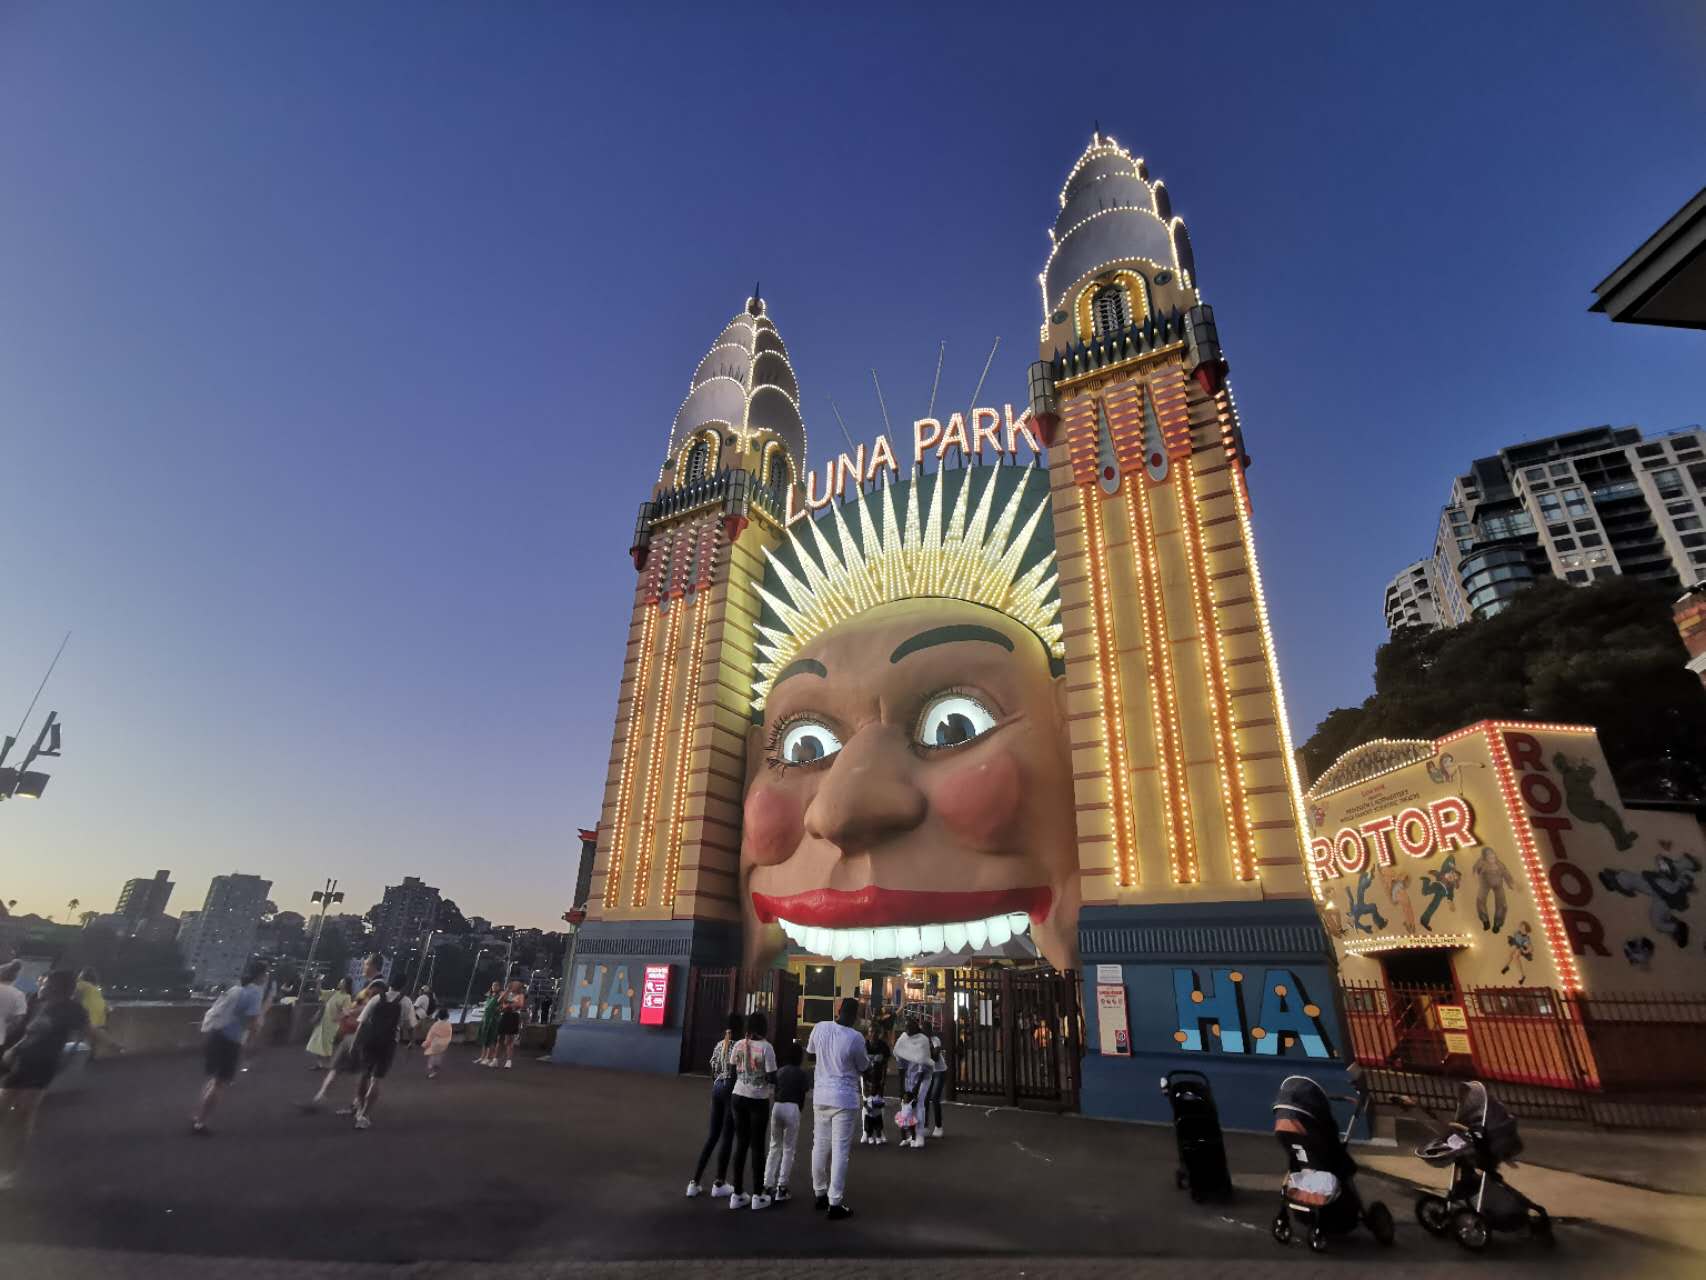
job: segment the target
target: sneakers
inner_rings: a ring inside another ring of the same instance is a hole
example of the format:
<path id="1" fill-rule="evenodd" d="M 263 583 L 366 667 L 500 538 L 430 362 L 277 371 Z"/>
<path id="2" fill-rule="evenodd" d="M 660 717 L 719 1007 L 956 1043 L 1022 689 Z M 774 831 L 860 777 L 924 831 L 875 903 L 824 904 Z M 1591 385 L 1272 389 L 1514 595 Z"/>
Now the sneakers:
<path id="1" fill-rule="evenodd" d="M 212 1132 L 203 1122 L 197 1121 L 192 1121 L 192 1126 L 190 1131 L 193 1136 L 204 1137 L 208 1137 L 212 1136 Z"/>
<path id="2" fill-rule="evenodd" d="M 931 1130 L 930 1137 L 937 1139 L 941 1139 L 944 1135 L 942 1127 L 938 1125 Z"/>
<path id="3" fill-rule="evenodd" d="M 859 1138 L 859 1143 L 863 1145 L 871 1143 L 874 1140 L 867 1134 L 861 1134 Z"/>
<path id="4" fill-rule="evenodd" d="M 717 1181 L 713 1183 L 710 1193 L 711 1198 L 721 1198 L 731 1196 L 733 1190 L 732 1185 L 726 1182 Z"/>
<path id="5" fill-rule="evenodd" d="M 364 1114 L 358 1114 L 354 1120 L 354 1127 L 358 1130 L 367 1130 L 371 1128 L 371 1122 L 369 1117 Z"/>
<path id="6" fill-rule="evenodd" d="M 814 1209 L 821 1212 L 830 1208 L 827 1194 L 823 1192 L 819 1192 L 815 1194 Z"/>
<path id="7" fill-rule="evenodd" d="M 739 1193 L 733 1193 L 729 1198 L 729 1208 L 736 1210 L 748 1208 L 751 1203 L 752 1197 Z"/>
<path id="8" fill-rule="evenodd" d="M 505 1069 L 513 1069 L 513 1060 L 506 1060 L 503 1065 Z"/>
<path id="9" fill-rule="evenodd" d="M 880 1135 L 874 1140 L 877 1145 L 887 1145 L 887 1140 L 886 1135 Z"/>
<path id="10" fill-rule="evenodd" d="M 701 1186 L 697 1180 L 691 1180 L 687 1185 L 685 1194 L 687 1198 L 696 1198 L 702 1194 Z"/>
<path id="11" fill-rule="evenodd" d="M 843 1220 L 852 1216 L 852 1211 L 850 1207 L 843 1203 L 828 1206 L 826 1218 L 832 1221 Z"/>
<path id="12" fill-rule="evenodd" d="M 751 1197 L 750 1208 L 755 1211 L 766 1209 L 772 1205 L 773 1201 L 772 1197 L 766 1194 L 756 1194 Z"/>
<path id="13" fill-rule="evenodd" d="M 791 1199 L 791 1194 L 787 1185 L 781 1185 L 774 1190 L 773 1199 L 775 1203 L 780 1204 L 785 1202 Z"/>

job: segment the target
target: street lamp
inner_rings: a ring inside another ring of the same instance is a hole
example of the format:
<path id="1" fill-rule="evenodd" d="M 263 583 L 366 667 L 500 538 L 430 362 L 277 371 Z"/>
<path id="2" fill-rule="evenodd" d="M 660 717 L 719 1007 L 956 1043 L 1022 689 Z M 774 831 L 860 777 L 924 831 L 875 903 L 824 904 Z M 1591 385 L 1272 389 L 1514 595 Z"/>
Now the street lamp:
<path id="1" fill-rule="evenodd" d="M 61 755 L 61 724 L 57 718 L 57 712 L 51 712 L 20 767 L 0 767 L 0 801 L 10 798 L 40 799 L 47 785 L 50 775 L 29 769 L 37 758 L 55 758 Z M 8 734 L 0 745 L 0 766 L 18 739 Z"/>
<path id="2" fill-rule="evenodd" d="M 482 947 L 477 951 L 469 977 L 459 1027 L 465 1028 L 469 1009 L 471 1005 L 471 995 L 478 973 L 479 960 L 487 953 L 488 948 Z"/>
<path id="3" fill-rule="evenodd" d="M 311 895 L 311 904 L 319 904 L 319 911 L 304 968 L 304 981 L 314 973 L 313 966 L 319 943 L 322 938 L 326 915 L 331 905 L 343 902 L 344 894 L 337 889 L 338 881 L 329 877 L 323 889 L 314 891 Z"/>

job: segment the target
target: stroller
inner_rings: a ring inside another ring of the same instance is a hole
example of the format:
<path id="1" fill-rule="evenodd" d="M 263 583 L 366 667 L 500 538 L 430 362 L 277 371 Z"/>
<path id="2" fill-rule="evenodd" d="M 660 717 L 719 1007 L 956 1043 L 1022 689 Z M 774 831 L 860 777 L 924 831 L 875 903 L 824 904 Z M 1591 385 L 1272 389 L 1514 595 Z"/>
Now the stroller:
<path id="1" fill-rule="evenodd" d="M 1307 1229 L 1310 1248 L 1324 1253 L 1328 1236 L 1345 1235 L 1365 1224 L 1381 1246 L 1392 1245 L 1396 1228 L 1390 1211 L 1379 1200 L 1364 1205 L 1355 1185 L 1356 1166 L 1344 1144 L 1360 1116 L 1366 1097 L 1360 1098 L 1342 1137 L 1335 1123 L 1329 1097 L 1313 1079 L 1294 1075 L 1283 1080 L 1274 1104 L 1276 1138 L 1288 1154 L 1289 1171 L 1282 1185 L 1282 1202 L 1270 1228 L 1277 1243 L 1286 1244 L 1292 1239 L 1294 1218 Z"/>
<path id="2" fill-rule="evenodd" d="M 1188 1190 L 1193 1201 L 1201 1202 L 1211 1197 L 1228 1198 L 1232 1188 L 1217 1110 L 1207 1076 L 1193 1070 L 1176 1070 L 1163 1077 L 1160 1084 L 1172 1110 L 1180 1163 L 1176 1171 L 1176 1186 Z"/>
<path id="3" fill-rule="evenodd" d="M 1523 1148 L 1516 1121 L 1479 1080 L 1465 1083 L 1449 1130 L 1417 1150 L 1416 1155 L 1432 1166 L 1452 1168 L 1451 1182 L 1445 1195 L 1424 1194 L 1417 1202 L 1416 1215 L 1421 1225 L 1434 1236 L 1454 1235 L 1461 1245 L 1477 1252 L 1485 1247 L 1493 1231 L 1514 1232 L 1525 1229 L 1545 1243 L 1552 1243 L 1551 1222 L 1546 1210 L 1508 1185 L 1497 1171 L 1502 1163 L 1513 1161 Z"/>

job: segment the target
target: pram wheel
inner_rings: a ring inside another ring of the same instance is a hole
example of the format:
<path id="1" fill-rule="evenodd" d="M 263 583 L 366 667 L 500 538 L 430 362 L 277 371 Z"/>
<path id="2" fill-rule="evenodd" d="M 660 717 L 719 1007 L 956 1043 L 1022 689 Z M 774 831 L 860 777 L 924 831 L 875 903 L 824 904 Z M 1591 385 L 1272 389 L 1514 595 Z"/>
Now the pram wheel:
<path id="1" fill-rule="evenodd" d="M 1455 1214 L 1452 1220 L 1453 1231 L 1460 1245 L 1472 1251 L 1479 1251 L 1485 1248 L 1488 1242 L 1490 1233 L 1487 1221 L 1481 1214 L 1472 1210 L 1464 1209 Z"/>
<path id="2" fill-rule="evenodd" d="M 1292 1237 L 1292 1230 L 1289 1212 L 1286 1208 L 1282 1207 L 1272 1222 L 1271 1231 L 1276 1242 L 1282 1245 L 1288 1245 Z"/>
<path id="3" fill-rule="evenodd" d="M 1395 1237 L 1395 1225 L 1391 1212 L 1383 1202 L 1374 1201 L 1365 1212 L 1365 1223 L 1381 1247 L 1389 1247 L 1393 1245 Z"/>
<path id="4" fill-rule="evenodd" d="M 1420 1225 L 1431 1234 L 1437 1237 L 1445 1237 L 1451 1229 L 1450 1217 L 1446 1200 L 1438 1195 L 1424 1194 L 1417 1201 L 1415 1207 L 1415 1215 Z"/>
<path id="5" fill-rule="evenodd" d="M 1189 1184 L 1189 1174 L 1183 1165 L 1176 1168 L 1175 1179 L 1176 1177 L 1176 1187 L 1181 1190 L 1187 1188 Z"/>
<path id="6" fill-rule="evenodd" d="M 1309 1245 L 1312 1251 L 1319 1253 L 1327 1252 L 1328 1244 L 1326 1234 L 1317 1226 L 1311 1230 L 1309 1237 Z"/>

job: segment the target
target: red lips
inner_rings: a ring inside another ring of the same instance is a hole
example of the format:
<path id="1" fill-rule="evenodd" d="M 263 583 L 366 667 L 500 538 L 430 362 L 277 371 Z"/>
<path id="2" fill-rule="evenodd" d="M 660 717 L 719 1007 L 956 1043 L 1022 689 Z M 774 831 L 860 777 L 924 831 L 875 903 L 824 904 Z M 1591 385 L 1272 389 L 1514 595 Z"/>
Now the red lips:
<path id="1" fill-rule="evenodd" d="M 869 886 L 856 891 L 820 889 L 781 898 L 756 892 L 751 897 L 759 921 L 770 924 L 781 918 L 800 925 L 829 928 L 893 925 L 942 924 L 976 920 L 999 914 L 1024 911 L 1036 925 L 1046 918 L 1053 896 L 1047 886 L 966 892 L 911 891 Z"/>

